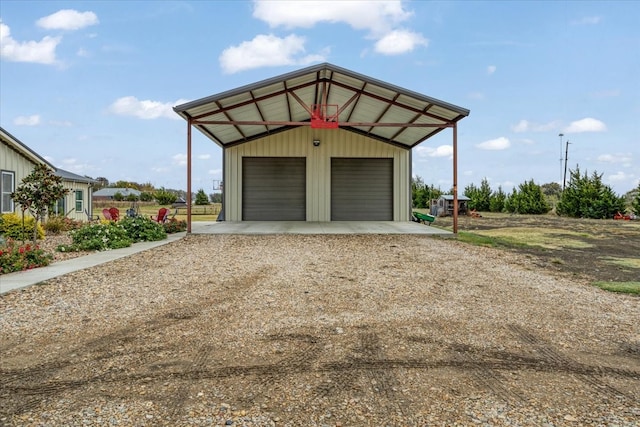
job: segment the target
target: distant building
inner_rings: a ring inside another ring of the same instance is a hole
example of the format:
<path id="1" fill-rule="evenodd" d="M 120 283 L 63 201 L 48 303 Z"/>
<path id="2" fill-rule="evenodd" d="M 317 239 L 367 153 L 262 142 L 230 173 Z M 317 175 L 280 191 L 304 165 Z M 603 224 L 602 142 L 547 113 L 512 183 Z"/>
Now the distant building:
<path id="1" fill-rule="evenodd" d="M 93 201 L 104 201 L 115 200 L 114 197 L 118 193 L 122 195 L 124 199 L 127 199 L 129 195 L 135 195 L 139 200 L 141 192 L 135 189 L 129 188 L 103 188 L 93 193 Z"/>

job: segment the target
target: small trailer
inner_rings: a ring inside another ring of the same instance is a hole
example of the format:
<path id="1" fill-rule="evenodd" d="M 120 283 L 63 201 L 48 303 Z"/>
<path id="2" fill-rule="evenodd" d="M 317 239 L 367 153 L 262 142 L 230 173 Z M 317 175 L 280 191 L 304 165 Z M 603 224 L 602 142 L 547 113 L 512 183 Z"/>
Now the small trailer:
<path id="1" fill-rule="evenodd" d="M 429 225 L 434 222 L 436 217 L 432 215 L 418 212 L 414 210 L 413 214 L 413 218 L 414 216 L 416 222 L 423 223 Z"/>

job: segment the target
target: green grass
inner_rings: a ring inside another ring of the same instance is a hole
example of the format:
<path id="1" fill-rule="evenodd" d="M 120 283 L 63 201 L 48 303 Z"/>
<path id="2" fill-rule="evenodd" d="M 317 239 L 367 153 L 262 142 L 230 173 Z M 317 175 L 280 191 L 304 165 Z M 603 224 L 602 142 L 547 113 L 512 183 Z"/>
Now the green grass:
<path id="1" fill-rule="evenodd" d="M 640 282 L 603 282 L 594 282 L 593 284 L 598 287 L 604 290 L 614 292 L 631 294 L 636 295 L 640 295 Z"/>
<path id="2" fill-rule="evenodd" d="M 458 234 L 458 239 L 459 241 L 479 246 L 492 247 L 523 247 L 530 246 L 525 243 L 499 237 L 485 235 L 467 232 L 460 231 Z"/>

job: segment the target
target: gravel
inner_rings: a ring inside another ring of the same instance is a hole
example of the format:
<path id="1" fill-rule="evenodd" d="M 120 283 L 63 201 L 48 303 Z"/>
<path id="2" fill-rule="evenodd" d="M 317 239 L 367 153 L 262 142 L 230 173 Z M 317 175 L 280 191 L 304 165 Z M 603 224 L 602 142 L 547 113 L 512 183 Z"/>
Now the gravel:
<path id="1" fill-rule="evenodd" d="M 568 278 L 547 274 L 523 257 L 483 247 L 471 247 L 453 240 L 417 236 L 353 235 L 310 236 L 290 235 L 254 236 L 190 235 L 177 242 L 0 296 L 0 426 L 416 426 L 435 425 L 524 426 L 638 426 L 640 421 L 640 298 L 609 293 Z"/>

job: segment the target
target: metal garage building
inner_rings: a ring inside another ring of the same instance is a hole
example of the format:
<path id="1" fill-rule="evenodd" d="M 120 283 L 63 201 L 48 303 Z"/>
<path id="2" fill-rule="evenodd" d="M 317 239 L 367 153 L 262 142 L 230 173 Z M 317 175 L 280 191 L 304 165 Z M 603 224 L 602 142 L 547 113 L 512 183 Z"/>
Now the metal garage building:
<path id="1" fill-rule="evenodd" d="M 187 120 L 188 182 L 187 194 L 191 195 L 191 130 L 195 128 L 223 148 L 223 219 L 227 221 L 281 220 L 318 221 L 409 221 L 411 216 L 411 149 L 446 128 L 453 128 L 454 164 L 454 190 L 457 185 L 457 122 L 469 114 L 469 110 L 392 85 L 330 64 L 323 63 L 174 107 L 174 111 Z"/>

